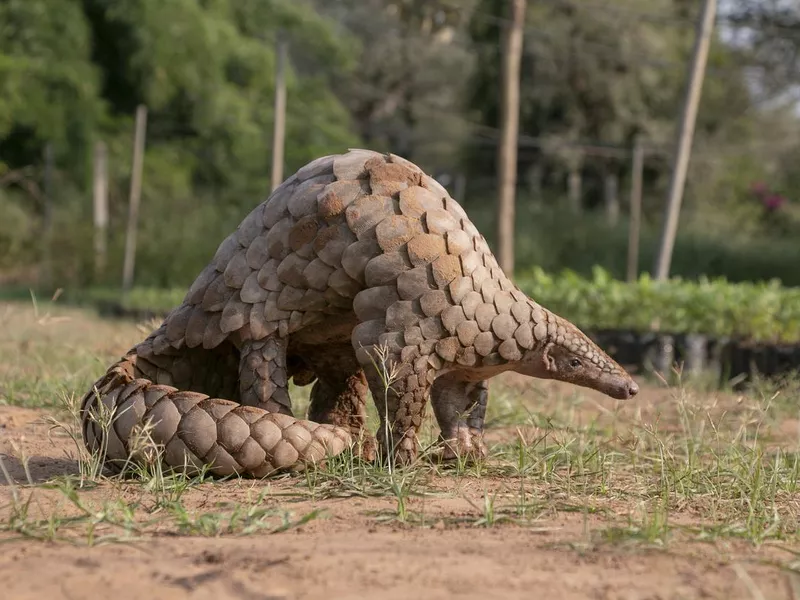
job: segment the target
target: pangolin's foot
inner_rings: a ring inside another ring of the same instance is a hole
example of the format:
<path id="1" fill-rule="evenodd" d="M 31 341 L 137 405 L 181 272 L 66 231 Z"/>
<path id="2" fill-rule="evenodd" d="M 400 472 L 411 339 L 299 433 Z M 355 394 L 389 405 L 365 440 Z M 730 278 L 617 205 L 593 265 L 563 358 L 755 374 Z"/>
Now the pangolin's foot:
<path id="1" fill-rule="evenodd" d="M 385 436 L 381 430 L 378 435 L 378 447 L 384 460 L 388 463 L 388 457 L 391 451 L 394 466 L 407 466 L 413 464 L 416 460 L 418 456 L 418 447 L 416 435 L 413 431 L 408 431 L 403 434 L 395 433 L 390 435 L 391 442 L 387 445 L 385 442 Z"/>
<path id="2" fill-rule="evenodd" d="M 465 425 L 461 425 L 457 428 L 455 437 L 448 439 L 439 439 L 443 446 L 441 450 L 434 454 L 435 459 L 443 462 L 447 461 L 464 460 L 468 462 L 475 462 L 485 460 L 488 455 L 488 449 L 483 439 L 483 435 L 481 431 L 475 428 L 471 428 Z"/>
<path id="3" fill-rule="evenodd" d="M 372 463 L 376 460 L 378 453 L 378 444 L 376 438 L 362 429 L 358 433 L 354 435 L 355 442 L 353 448 L 353 455 L 366 462 Z"/>

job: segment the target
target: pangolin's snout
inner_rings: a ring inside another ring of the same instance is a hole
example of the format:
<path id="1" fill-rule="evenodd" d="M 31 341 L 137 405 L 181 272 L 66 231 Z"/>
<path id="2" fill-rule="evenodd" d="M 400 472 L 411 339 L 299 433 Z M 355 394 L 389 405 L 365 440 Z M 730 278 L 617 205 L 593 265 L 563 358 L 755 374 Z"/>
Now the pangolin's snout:
<path id="1" fill-rule="evenodd" d="M 613 398 L 621 400 L 626 400 L 632 398 L 637 395 L 639 391 L 639 387 L 637 383 L 631 379 L 627 378 L 616 378 L 607 388 L 605 391 L 606 394 Z"/>

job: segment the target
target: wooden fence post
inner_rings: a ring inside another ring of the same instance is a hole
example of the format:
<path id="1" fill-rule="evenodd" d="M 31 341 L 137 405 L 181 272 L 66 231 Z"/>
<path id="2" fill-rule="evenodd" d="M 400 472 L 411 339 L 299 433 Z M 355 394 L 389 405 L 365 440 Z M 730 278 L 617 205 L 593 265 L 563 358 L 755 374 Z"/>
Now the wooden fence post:
<path id="1" fill-rule="evenodd" d="M 133 283 L 137 238 L 136 240 L 141 192 L 143 163 L 146 132 L 147 108 L 143 105 L 138 105 L 136 113 L 136 118 L 133 159 L 130 190 L 129 211 L 126 235 L 122 285 L 123 299 L 125 301 Z"/>

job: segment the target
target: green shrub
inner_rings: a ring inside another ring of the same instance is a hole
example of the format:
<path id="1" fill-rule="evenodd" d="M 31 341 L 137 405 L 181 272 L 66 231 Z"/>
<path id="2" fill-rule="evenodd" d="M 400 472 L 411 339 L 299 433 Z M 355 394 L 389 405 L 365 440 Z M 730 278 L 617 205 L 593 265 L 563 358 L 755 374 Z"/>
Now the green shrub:
<path id="1" fill-rule="evenodd" d="M 673 333 L 701 333 L 714 336 L 766 342 L 800 342 L 800 288 L 782 288 L 778 281 L 755 283 L 732 283 L 723 278 L 702 277 L 696 282 L 675 278 L 665 282 L 655 281 L 645 274 L 632 284 L 615 279 L 604 269 L 595 266 L 592 278 L 585 278 L 568 269 L 554 276 L 537 267 L 520 275 L 517 279 L 520 288 L 545 307 L 586 329 L 624 329 L 638 331 L 659 331 Z"/>

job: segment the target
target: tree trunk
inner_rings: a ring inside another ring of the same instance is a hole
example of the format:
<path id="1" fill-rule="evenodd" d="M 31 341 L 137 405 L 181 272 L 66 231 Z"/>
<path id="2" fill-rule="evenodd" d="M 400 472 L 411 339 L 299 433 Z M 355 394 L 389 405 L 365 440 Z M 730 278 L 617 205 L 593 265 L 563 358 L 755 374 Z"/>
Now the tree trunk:
<path id="1" fill-rule="evenodd" d="M 138 219 L 141 195 L 143 165 L 146 139 L 147 107 L 143 105 L 139 105 L 136 112 L 133 159 L 131 174 L 129 201 L 129 210 L 124 251 L 123 274 L 123 282 L 122 286 L 123 298 L 126 299 L 133 284 L 134 277 L 137 236 Z"/>
<path id="2" fill-rule="evenodd" d="M 644 152 L 642 138 L 638 135 L 634 142 L 632 165 L 630 200 L 629 240 L 628 245 L 627 274 L 627 281 L 634 282 L 638 277 L 639 245 L 641 219 L 641 213 L 643 178 L 644 160 Z"/>
<path id="3" fill-rule="evenodd" d="M 498 261 L 501 268 L 509 278 L 513 276 L 514 268 L 515 192 L 517 176 L 517 158 L 518 152 L 520 88 L 520 67 L 523 43 L 523 28 L 526 4 L 526 0 L 511 0 L 511 18 L 505 32 L 502 60 L 502 95 L 500 108 L 501 128 L 498 152 L 498 181 L 499 187 L 497 212 L 498 232 Z"/>
<path id="4" fill-rule="evenodd" d="M 54 151 L 52 142 L 47 142 L 44 149 L 44 180 L 43 184 L 44 198 L 43 230 L 42 241 L 42 253 L 41 282 L 48 287 L 52 286 L 53 282 L 53 260 L 52 249 L 54 200 L 53 197 L 53 177 L 55 166 Z"/>
<path id="5" fill-rule="evenodd" d="M 97 140 L 94 151 L 93 184 L 93 207 L 95 268 L 95 281 L 99 282 L 105 273 L 107 261 L 107 234 L 109 214 L 108 207 L 108 172 L 107 149 L 105 142 Z"/>
<path id="6" fill-rule="evenodd" d="M 286 114 L 286 81 L 285 76 L 287 48 L 287 43 L 283 36 L 283 32 L 279 32 L 276 49 L 276 61 L 273 134 L 271 180 L 271 190 L 273 191 L 283 183 L 283 174 L 285 142 Z"/>
<path id="7" fill-rule="evenodd" d="M 689 164 L 697 117 L 706 71 L 706 66 L 712 40 L 717 9 L 717 0 L 705 0 L 698 18 L 696 40 L 689 68 L 689 81 L 685 93 L 678 131 L 675 154 L 671 176 L 663 228 L 654 270 L 654 279 L 659 280 L 666 280 L 669 275 L 673 250 L 677 233 L 680 211 Z"/>

